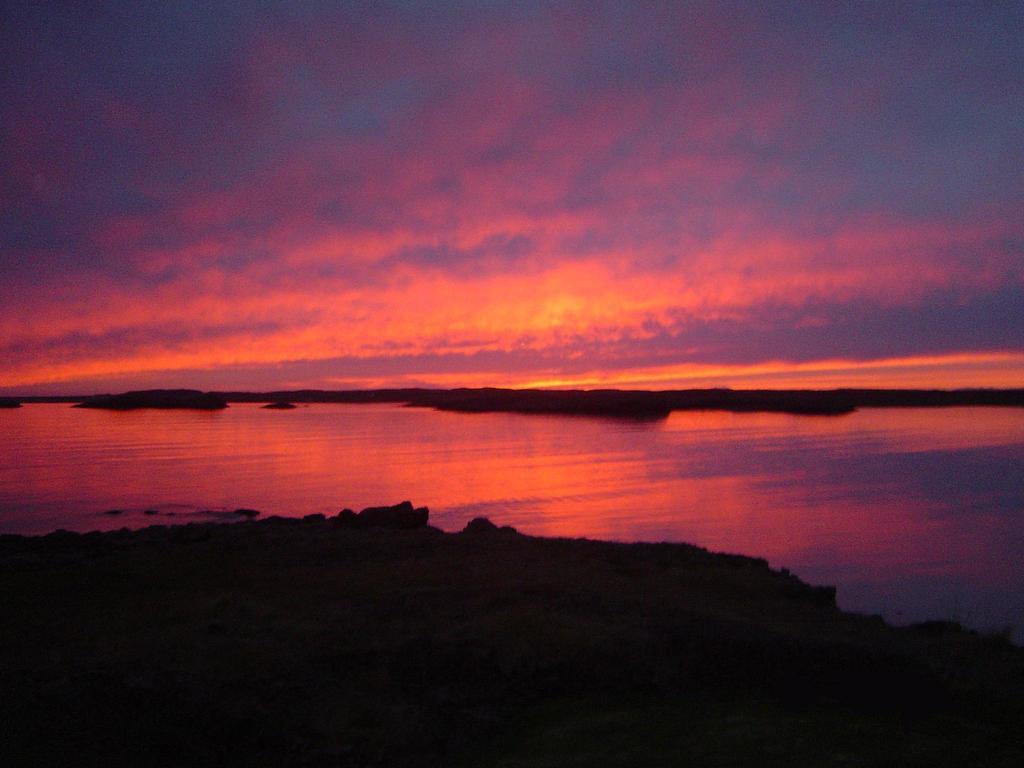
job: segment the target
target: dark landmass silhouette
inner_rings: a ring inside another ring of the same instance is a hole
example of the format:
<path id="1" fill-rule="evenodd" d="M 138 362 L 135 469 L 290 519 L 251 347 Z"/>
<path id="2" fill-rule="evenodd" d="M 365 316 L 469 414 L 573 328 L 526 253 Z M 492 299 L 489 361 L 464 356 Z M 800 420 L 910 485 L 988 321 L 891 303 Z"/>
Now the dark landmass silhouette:
<path id="1" fill-rule="evenodd" d="M 261 393 L 221 392 L 215 393 L 229 402 L 262 402 L 283 400 L 306 403 L 401 403 L 413 406 L 463 412 L 500 412 L 574 414 L 646 419 L 665 418 L 672 410 L 720 410 L 738 412 L 779 412 L 813 415 L 842 415 L 863 407 L 1024 406 L 1024 389 L 896 390 L 859 389 L 815 390 L 752 390 L 706 389 L 655 391 L 615 390 L 525 390 L 482 388 L 441 390 L 421 389 L 392 389 L 336 391 L 314 390 L 282 391 Z"/>
<path id="2" fill-rule="evenodd" d="M 873 617 L 841 613 L 832 588 L 814 587 L 755 558 L 713 553 L 686 544 L 628 544 L 529 537 L 479 518 L 455 535 L 428 526 L 428 512 L 407 502 L 329 517 L 275 518 L 77 534 L 60 530 L 45 537 L 0 536 L 0 671 L 5 693 L 0 699 L 0 763 L 7 765 L 303 766 L 752 765 L 1024 765 L 1024 649 L 941 620 L 898 630 Z"/>
<path id="3" fill-rule="evenodd" d="M 114 395 L 99 395 L 86 398 L 74 407 L 115 410 L 156 409 L 176 409 L 217 410 L 229 407 L 227 402 L 221 397 L 213 393 L 205 393 L 197 390 L 181 389 L 133 391 Z"/>
<path id="4" fill-rule="evenodd" d="M 368 390 L 294 390 L 263 392 L 228 391 L 203 393 L 196 390 L 151 390 L 114 395 L 18 397 L 21 402 L 79 403 L 80 407 L 126 409 L 141 408 L 224 408 L 229 403 L 268 403 L 270 408 L 283 409 L 298 403 L 343 403 L 356 404 L 391 403 L 461 412 L 504 412 L 577 415 L 635 419 L 662 419 L 674 410 L 718 410 L 736 412 L 778 412 L 808 415 L 845 415 L 859 408 L 987 406 L 1024 407 L 1024 388 L 931 390 L 913 389 L 758 390 L 702 389 L 650 391 L 634 390 L 527 390 L 488 388 L 433 389 L 401 388 Z"/>
<path id="5" fill-rule="evenodd" d="M 289 402 L 283 401 L 275 401 L 263 406 L 264 409 L 277 410 L 291 410 L 297 408 L 297 406 Z"/>
<path id="6" fill-rule="evenodd" d="M 21 407 L 21 403 L 18 399 L 5 397 L 0 397 L 0 408 L 17 408 Z"/>
<path id="7" fill-rule="evenodd" d="M 401 529 L 408 529 L 426 526 L 430 512 L 426 507 L 415 508 L 410 501 L 404 501 L 398 504 L 390 506 L 369 507 L 364 509 L 358 514 L 349 509 L 344 509 L 333 519 L 335 524 L 347 527 L 361 528 L 378 527 Z"/>

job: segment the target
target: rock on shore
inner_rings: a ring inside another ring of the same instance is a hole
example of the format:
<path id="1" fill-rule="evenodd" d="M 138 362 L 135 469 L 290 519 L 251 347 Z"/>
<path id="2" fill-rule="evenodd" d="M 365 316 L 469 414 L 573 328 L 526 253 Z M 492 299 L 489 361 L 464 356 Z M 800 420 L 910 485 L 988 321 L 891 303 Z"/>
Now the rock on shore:
<path id="1" fill-rule="evenodd" d="M 410 501 L 404 501 L 395 505 L 387 506 L 367 507 L 357 514 L 348 509 L 342 510 L 333 520 L 334 524 L 345 527 L 366 528 L 373 527 L 399 529 L 410 529 L 426 526 L 429 518 L 429 511 L 427 507 L 415 508 Z"/>

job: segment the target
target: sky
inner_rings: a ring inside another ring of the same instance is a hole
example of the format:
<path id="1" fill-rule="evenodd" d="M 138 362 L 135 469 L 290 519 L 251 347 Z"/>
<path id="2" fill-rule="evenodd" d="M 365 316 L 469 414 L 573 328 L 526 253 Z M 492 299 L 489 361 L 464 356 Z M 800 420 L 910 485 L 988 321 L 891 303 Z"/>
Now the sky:
<path id="1" fill-rule="evenodd" d="M 77 394 L 160 386 L 241 389 L 455 386 L 643 387 L 1024 386 L 1024 2 L 603 3 L 599 2 L 248 3 L 236 2 L 6 3 L 0 12 L 0 393 Z"/>

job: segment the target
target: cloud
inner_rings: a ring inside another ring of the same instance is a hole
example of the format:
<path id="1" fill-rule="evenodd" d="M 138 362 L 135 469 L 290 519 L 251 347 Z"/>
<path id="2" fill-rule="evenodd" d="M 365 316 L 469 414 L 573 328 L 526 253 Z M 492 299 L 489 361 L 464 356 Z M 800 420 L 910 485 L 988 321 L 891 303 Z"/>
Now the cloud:
<path id="1" fill-rule="evenodd" d="M 0 78 L 4 115 L 0 130 L 0 348 L 5 360 L 0 387 L 131 381 L 141 372 L 236 371 L 238 388 L 296 365 L 324 381 L 352 375 L 348 361 L 373 361 L 378 374 L 359 366 L 361 380 L 502 375 L 510 382 L 654 365 L 722 365 L 998 353 L 1021 349 L 1024 314 L 1024 181 L 1017 172 L 1024 138 L 1020 9 L 995 4 L 984 11 L 807 7 L 795 12 L 721 3 L 505 7 L 459 3 L 419 10 L 401 5 L 354 8 L 110 6 L 84 17 L 72 8 L 11 11 L 2 37 L 12 64 Z M 505 361 L 495 369 L 463 365 L 490 355 Z"/>

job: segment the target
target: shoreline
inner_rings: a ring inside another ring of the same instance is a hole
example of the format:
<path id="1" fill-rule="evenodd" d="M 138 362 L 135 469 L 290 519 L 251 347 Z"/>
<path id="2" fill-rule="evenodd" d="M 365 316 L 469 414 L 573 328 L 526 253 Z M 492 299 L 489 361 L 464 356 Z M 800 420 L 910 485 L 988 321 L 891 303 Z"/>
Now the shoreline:
<path id="1" fill-rule="evenodd" d="M 1024 407 L 1024 389 L 966 389 L 942 390 L 895 389 L 766 390 L 701 389 L 652 391 L 648 390 L 546 390 L 485 388 L 440 390 L 414 388 L 366 390 L 292 390 L 261 392 L 178 390 L 141 390 L 112 395 L 5 397 L 12 408 L 21 403 L 74 403 L 75 407 L 126 410 L 149 408 L 217 410 L 228 407 L 230 403 L 265 403 L 276 409 L 287 409 L 291 404 L 334 403 L 364 404 L 389 403 L 463 413 L 507 412 L 515 413 L 573 415 L 660 421 L 674 411 L 713 410 L 741 413 L 773 412 L 812 416 L 842 416 L 863 408 L 926 408 L 976 406 Z"/>
<path id="2" fill-rule="evenodd" d="M 13 735 L 0 749 L 8 765 L 76 753 L 86 765 L 146 754 L 152 764 L 407 765 L 524 765 L 569 762 L 590 748 L 599 759 L 607 736 L 631 757 L 607 765 L 663 764 L 667 754 L 711 757 L 758 765 L 768 742 L 780 757 L 827 764 L 837 743 L 855 761 L 940 765 L 966 764 L 981 754 L 990 763 L 1013 764 L 1024 752 L 1019 724 L 1024 716 L 1024 650 L 943 621 L 896 629 L 878 618 L 841 612 L 831 588 L 811 586 L 755 557 L 713 553 L 689 544 L 634 544 L 527 536 L 478 519 L 456 534 L 428 526 L 426 510 L 404 504 L 329 517 L 242 519 L 237 523 L 194 523 L 98 533 L 0 537 L 0 669 L 10 692 L 0 710 Z"/>

